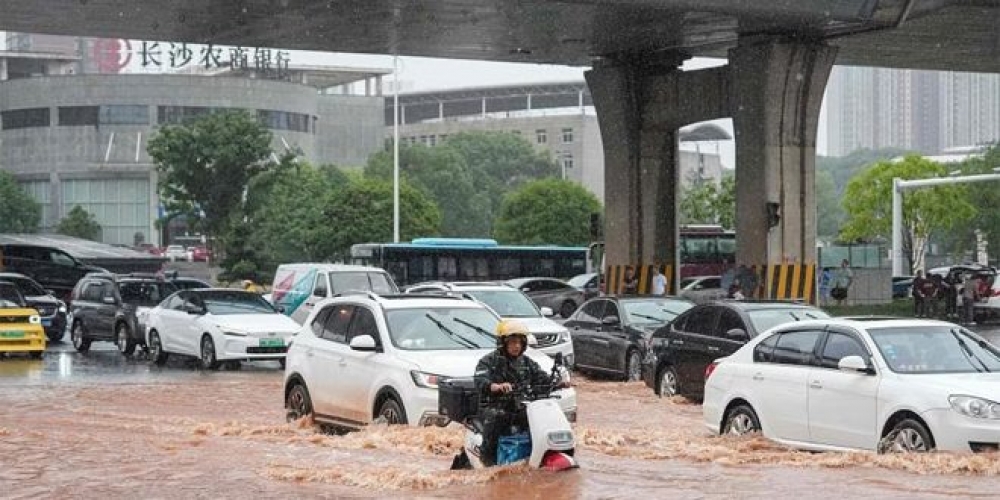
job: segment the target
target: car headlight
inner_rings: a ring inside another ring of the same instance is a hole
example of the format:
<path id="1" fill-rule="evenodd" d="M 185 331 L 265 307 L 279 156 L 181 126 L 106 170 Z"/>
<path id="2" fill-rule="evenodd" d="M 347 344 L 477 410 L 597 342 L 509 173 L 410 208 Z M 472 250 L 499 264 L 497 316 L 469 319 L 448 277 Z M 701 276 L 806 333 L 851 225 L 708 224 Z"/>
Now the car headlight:
<path id="1" fill-rule="evenodd" d="M 58 312 L 65 314 L 68 310 L 66 305 L 64 302 L 60 302 L 60 304 L 58 308 Z"/>
<path id="2" fill-rule="evenodd" d="M 558 334 L 557 343 L 563 343 L 570 342 L 571 340 L 571 335 L 569 331 L 570 330 L 564 330 Z"/>
<path id="3" fill-rule="evenodd" d="M 227 336 L 240 337 L 245 337 L 248 335 L 245 333 L 230 331 L 224 331 L 223 334 Z"/>
<path id="4" fill-rule="evenodd" d="M 29 324 L 33 324 L 38 325 L 36 324 L 41 324 L 41 317 L 38 315 L 32 315 L 30 316 L 29 317 Z"/>
<path id="5" fill-rule="evenodd" d="M 977 397 L 961 395 L 953 395 L 949 397 L 949 402 L 953 410 L 959 413 L 973 418 L 994 419 L 1000 419 L 1000 403 Z"/>
<path id="6" fill-rule="evenodd" d="M 419 387 L 437 389 L 440 376 L 434 374 L 426 373 L 414 370 L 410 372 L 415 385 Z"/>

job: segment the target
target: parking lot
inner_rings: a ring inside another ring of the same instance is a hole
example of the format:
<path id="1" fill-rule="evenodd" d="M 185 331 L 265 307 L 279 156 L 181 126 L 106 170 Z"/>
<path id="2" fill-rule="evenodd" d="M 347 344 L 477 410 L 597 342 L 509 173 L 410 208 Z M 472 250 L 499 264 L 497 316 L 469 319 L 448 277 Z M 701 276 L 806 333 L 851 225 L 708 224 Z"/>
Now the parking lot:
<path id="1" fill-rule="evenodd" d="M 531 498 L 739 497 L 744 498 L 877 496 L 883 498 L 994 497 L 1000 489 L 1000 462 L 993 456 L 935 454 L 919 456 L 793 452 L 759 438 L 716 438 L 701 426 L 700 407 L 681 398 L 662 400 L 641 384 L 576 377 L 581 413 L 577 428 L 581 469 L 558 475 L 507 468 L 485 471 L 446 471 L 462 437 L 462 428 L 375 427 L 341 437 L 320 434 L 307 422 L 286 424 L 282 407 L 281 373 L 276 362 L 245 364 L 241 371 L 202 372 L 193 361 L 173 359 L 163 368 L 152 367 L 143 358 L 125 359 L 109 344 L 98 345 L 87 355 L 77 354 L 68 344 L 55 344 L 43 361 L 7 359 L 0 361 L 0 487 L 5 498 L 95 498 L 118 497 L 173 498 L 244 497 L 426 497 Z"/>

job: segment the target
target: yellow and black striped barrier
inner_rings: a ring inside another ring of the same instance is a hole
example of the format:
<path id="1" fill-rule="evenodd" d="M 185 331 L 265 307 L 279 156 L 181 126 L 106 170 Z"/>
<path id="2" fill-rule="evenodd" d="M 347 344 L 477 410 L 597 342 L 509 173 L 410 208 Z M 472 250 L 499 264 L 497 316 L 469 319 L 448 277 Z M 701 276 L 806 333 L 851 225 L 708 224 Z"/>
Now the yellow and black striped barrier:
<path id="1" fill-rule="evenodd" d="M 744 272 L 753 273 L 757 285 L 751 290 L 743 289 L 743 294 L 749 298 L 775 300 L 798 300 L 815 304 L 817 299 L 816 286 L 816 264 L 806 264 L 795 263 L 758 266 L 748 266 Z M 638 279 L 637 294 L 641 295 L 650 294 L 656 266 L 640 264 L 607 265 L 605 276 L 606 293 L 619 295 L 624 293 L 627 272 L 629 268 L 633 268 L 634 276 Z M 678 292 L 674 289 L 673 274 L 673 266 L 667 265 L 660 267 L 667 281 L 667 293 L 672 295 Z"/>

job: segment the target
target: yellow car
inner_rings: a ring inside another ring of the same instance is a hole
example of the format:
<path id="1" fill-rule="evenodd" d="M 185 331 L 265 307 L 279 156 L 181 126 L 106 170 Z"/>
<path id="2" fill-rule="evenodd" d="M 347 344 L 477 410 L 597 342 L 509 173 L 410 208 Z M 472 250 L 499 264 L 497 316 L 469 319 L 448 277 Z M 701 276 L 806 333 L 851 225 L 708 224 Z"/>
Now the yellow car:
<path id="1" fill-rule="evenodd" d="M 15 286 L 8 282 L 0 282 L 0 353 L 13 353 L 26 352 L 35 358 L 42 358 L 46 347 L 46 337 L 39 314 L 35 309 L 28 308 L 23 297 Z"/>

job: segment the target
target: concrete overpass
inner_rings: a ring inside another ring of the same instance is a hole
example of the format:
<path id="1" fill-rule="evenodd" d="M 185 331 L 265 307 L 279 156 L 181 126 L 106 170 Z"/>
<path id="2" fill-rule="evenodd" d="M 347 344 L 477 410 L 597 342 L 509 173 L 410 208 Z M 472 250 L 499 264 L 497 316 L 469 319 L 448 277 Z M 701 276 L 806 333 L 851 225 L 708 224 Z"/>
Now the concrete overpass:
<path id="1" fill-rule="evenodd" d="M 814 171 L 816 134 L 820 103 L 833 63 L 947 70 L 1000 71 L 1000 3 L 996 0 L 427 0 L 59 0 L 0 0 L 0 29 L 61 34 L 204 43 L 594 66 L 586 75 L 606 146 L 607 256 L 609 264 L 677 263 L 677 129 L 690 123 L 732 116 L 737 142 L 737 263 L 755 266 L 798 265 L 794 282 L 809 282 L 816 261 Z M 688 72 L 679 71 L 682 61 L 693 56 L 727 57 L 728 66 Z M 791 295 L 810 295 L 804 287 Z"/>

